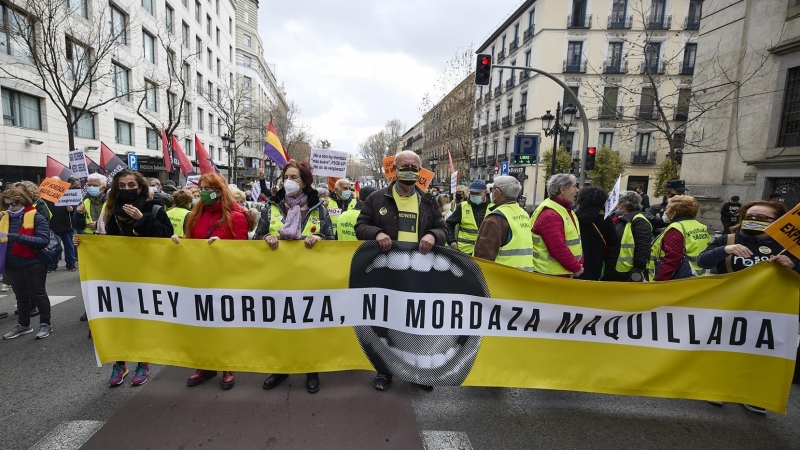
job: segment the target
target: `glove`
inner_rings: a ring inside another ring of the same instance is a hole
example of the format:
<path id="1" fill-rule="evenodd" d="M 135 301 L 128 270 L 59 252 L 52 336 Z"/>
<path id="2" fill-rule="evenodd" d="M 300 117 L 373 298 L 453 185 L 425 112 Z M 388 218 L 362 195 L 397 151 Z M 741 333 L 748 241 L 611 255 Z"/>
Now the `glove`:
<path id="1" fill-rule="evenodd" d="M 630 282 L 642 282 L 647 281 L 647 279 L 646 272 L 641 270 L 636 270 L 634 269 L 630 274 L 628 280 Z"/>

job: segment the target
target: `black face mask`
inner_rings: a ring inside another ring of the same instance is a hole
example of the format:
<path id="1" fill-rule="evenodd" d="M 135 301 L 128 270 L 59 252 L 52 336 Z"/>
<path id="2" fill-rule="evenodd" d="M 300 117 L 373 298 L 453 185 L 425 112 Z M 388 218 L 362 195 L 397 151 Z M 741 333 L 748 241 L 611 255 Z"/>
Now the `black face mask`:
<path id="1" fill-rule="evenodd" d="M 131 203 L 138 199 L 139 195 L 139 189 L 121 189 L 119 191 L 118 198 L 123 202 L 127 203 Z"/>
<path id="2" fill-rule="evenodd" d="M 763 231 L 747 229 L 742 229 L 741 232 L 746 235 L 749 236 L 756 236 L 760 235 L 764 233 Z"/>

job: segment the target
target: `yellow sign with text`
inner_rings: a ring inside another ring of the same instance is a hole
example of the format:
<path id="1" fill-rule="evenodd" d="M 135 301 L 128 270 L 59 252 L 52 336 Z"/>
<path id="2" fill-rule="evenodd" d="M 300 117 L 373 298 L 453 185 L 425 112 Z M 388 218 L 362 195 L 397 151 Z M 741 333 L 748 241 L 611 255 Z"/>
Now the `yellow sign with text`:
<path id="1" fill-rule="evenodd" d="M 602 283 L 543 276 L 476 259 L 439 246 L 422 256 L 413 244 L 397 243 L 386 253 L 374 242 L 320 242 L 308 250 L 301 241 L 282 241 L 274 252 L 264 242 L 183 240 L 177 245 L 167 239 L 84 236 L 79 250 L 81 283 L 99 364 L 119 360 L 143 361 L 195 368 L 271 373 L 295 373 L 374 369 L 417 384 L 535 388 L 746 403 L 785 413 L 796 354 L 800 276 L 787 269 L 768 262 L 734 274 L 659 283 Z"/>
<path id="2" fill-rule="evenodd" d="M 771 224 L 765 231 L 771 237 L 787 250 L 795 256 L 800 258 L 800 203 L 789 212 Z"/>

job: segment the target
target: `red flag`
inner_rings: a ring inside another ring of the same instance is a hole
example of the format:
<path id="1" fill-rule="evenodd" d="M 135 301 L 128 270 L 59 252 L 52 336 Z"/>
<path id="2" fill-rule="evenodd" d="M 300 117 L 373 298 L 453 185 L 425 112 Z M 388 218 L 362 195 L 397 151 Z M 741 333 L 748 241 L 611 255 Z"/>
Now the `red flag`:
<path id="1" fill-rule="evenodd" d="M 360 191 L 361 189 L 360 184 L 360 180 L 357 178 L 354 185 L 354 189 L 357 199 L 360 195 Z"/>
<path id="2" fill-rule="evenodd" d="M 62 181 L 66 181 L 72 176 L 73 172 L 69 168 L 58 161 L 47 155 L 46 176 L 48 178 L 55 177 L 59 177 Z"/>
<path id="3" fill-rule="evenodd" d="M 88 170 L 90 174 L 96 173 L 105 174 L 105 171 L 96 163 L 90 158 L 87 156 L 85 156 L 86 161 Z"/>
<path id="4" fill-rule="evenodd" d="M 101 141 L 101 150 L 100 167 L 108 174 L 109 182 L 119 172 L 129 167 L 107 146 Z"/>
<path id="5" fill-rule="evenodd" d="M 449 150 L 448 151 L 448 155 L 450 172 L 451 174 L 454 172 L 455 172 L 451 154 Z"/>
<path id="6" fill-rule="evenodd" d="M 195 147 L 197 154 L 197 159 L 201 174 L 209 174 L 218 173 L 215 167 L 212 163 L 208 153 L 204 146 L 196 134 L 195 136 Z"/>
<path id="7" fill-rule="evenodd" d="M 182 148 L 179 143 L 176 137 L 173 135 L 171 136 L 172 142 L 172 150 L 176 153 L 180 163 L 181 173 L 187 174 L 194 173 L 194 168 L 191 161 Z"/>
<path id="8" fill-rule="evenodd" d="M 168 173 L 172 173 L 173 169 L 172 164 L 172 160 L 168 146 L 167 136 L 164 128 L 162 128 L 162 146 L 163 158 L 165 169 Z"/>

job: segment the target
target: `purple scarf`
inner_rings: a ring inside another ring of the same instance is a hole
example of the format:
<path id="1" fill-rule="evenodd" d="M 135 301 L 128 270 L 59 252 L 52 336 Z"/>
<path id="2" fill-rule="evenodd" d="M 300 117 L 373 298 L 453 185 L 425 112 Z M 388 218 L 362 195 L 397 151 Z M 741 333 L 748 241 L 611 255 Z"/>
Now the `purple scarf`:
<path id="1" fill-rule="evenodd" d="M 285 240 L 298 240 L 302 238 L 301 229 L 302 221 L 301 206 L 306 204 L 308 199 L 306 193 L 301 193 L 299 196 L 295 197 L 286 196 L 284 201 L 288 209 L 284 223 L 284 224 L 279 230 L 280 239 Z"/>

